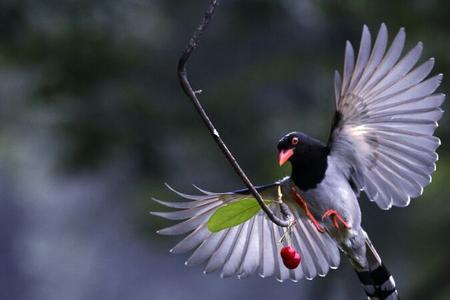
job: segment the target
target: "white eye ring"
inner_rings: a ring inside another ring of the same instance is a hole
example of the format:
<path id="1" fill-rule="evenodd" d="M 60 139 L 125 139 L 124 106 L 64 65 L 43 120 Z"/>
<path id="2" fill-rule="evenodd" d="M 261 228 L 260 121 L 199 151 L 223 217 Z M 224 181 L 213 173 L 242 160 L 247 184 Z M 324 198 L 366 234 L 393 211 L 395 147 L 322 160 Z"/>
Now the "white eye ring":
<path id="1" fill-rule="evenodd" d="M 291 141 L 292 146 L 293 145 L 297 145 L 299 142 L 299 141 L 298 137 L 293 137 Z"/>

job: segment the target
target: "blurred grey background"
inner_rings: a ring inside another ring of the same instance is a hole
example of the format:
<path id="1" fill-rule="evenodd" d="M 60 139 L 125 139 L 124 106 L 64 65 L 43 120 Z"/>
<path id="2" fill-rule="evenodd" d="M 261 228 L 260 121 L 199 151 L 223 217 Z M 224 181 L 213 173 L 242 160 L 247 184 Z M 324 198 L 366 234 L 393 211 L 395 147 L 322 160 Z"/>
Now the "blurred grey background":
<path id="1" fill-rule="evenodd" d="M 179 238 L 157 236 L 154 231 L 171 223 L 147 214 L 151 210 L 163 209 L 150 198 L 176 199 L 162 184 L 168 182 L 180 190 L 192 192 L 191 182 L 212 191 L 226 191 L 242 185 L 210 137 L 179 87 L 176 75 L 176 62 L 189 36 L 200 20 L 208 1 L 164 0 L 1 0 L 0 8 L 0 299 L 147 299 L 151 300 L 202 299 L 363 299 L 363 291 L 344 256 L 340 268 L 323 278 L 297 283 L 278 283 L 272 278 L 220 279 L 218 274 L 203 275 L 200 268 L 187 268 L 182 264 L 188 255 L 172 255 L 167 252 Z M 437 57 L 434 73 L 450 74 L 450 2 L 445 0 L 413 1 L 380 1 L 358 0 L 325 1 L 297 0 L 223 0 L 189 66 L 192 85 L 203 90 L 201 98 L 224 139 L 255 183 L 267 183 L 284 176 L 290 169 L 277 167 L 275 146 L 280 136 L 291 130 L 301 130 L 325 140 L 327 136 L 334 107 L 332 84 L 334 68 L 342 69 L 345 40 L 349 38 L 357 48 L 363 24 L 367 24 L 375 36 L 381 22 L 386 22 L 391 38 L 402 25 L 407 28 L 407 49 L 422 40 L 425 46 L 423 60 L 431 56 Z M 448 114 L 444 115 L 437 132 L 443 143 L 439 149 L 440 159 L 433 181 L 420 199 L 413 201 L 408 208 L 384 212 L 362 198 L 364 226 L 395 277 L 402 299 L 450 299 L 448 272 L 450 260 L 448 179 L 450 175 L 450 127 Z M 450 82 L 446 78 L 439 91 L 447 92 Z"/>

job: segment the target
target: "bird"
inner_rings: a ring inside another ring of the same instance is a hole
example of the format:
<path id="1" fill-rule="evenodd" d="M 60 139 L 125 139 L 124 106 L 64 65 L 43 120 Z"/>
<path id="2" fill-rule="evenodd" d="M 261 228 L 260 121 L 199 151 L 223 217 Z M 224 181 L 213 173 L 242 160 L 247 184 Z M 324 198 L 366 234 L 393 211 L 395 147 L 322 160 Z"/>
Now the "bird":
<path id="1" fill-rule="evenodd" d="M 339 266 L 341 252 L 348 258 L 365 292 L 367 299 L 400 299 L 394 278 L 379 255 L 361 224 L 362 218 L 359 199 L 363 193 L 382 210 L 408 206 L 411 199 L 421 196 L 424 189 L 431 181 L 438 157 L 436 150 L 442 142 L 434 134 L 443 113 L 441 108 L 446 94 L 436 92 L 442 80 L 443 74 L 430 75 L 436 61 L 432 58 L 418 64 L 424 45 L 420 42 L 402 56 L 406 38 L 405 29 L 401 28 L 389 44 L 387 26 L 382 23 L 373 43 L 369 28 L 364 24 L 357 56 L 351 43 L 347 40 L 342 75 L 335 70 L 334 91 L 336 108 L 329 136 L 326 143 L 297 130 L 282 136 L 277 145 L 279 166 L 290 162 L 292 174 L 270 184 L 256 187 L 275 215 L 282 219 L 283 213 L 280 198 L 295 220 L 287 230 L 274 224 L 262 210 L 243 222 L 216 232 L 210 230 L 208 223 L 212 216 L 222 208 L 245 199 L 254 199 L 247 188 L 229 192 L 215 193 L 199 188 L 196 195 L 186 194 L 167 186 L 185 201 L 170 201 L 154 200 L 163 205 L 177 210 L 151 213 L 157 216 L 181 222 L 158 231 L 162 235 L 188 234 L 170 251 L 176 254 L 193 251 L 185 265 L 204 265 L 204 273 L 219 271 L 222 277 L 236 276 L 241 279 L 258 272 L 261 277 L 275 276 L 278 281 L 308 279 L 324 275 Z M 279 254 L 281 248 L 288 243 L 300 253 L 302 261 L 297 268 L 287 268 Z M 289 238 L 283 239 L 287 231 Z"/>

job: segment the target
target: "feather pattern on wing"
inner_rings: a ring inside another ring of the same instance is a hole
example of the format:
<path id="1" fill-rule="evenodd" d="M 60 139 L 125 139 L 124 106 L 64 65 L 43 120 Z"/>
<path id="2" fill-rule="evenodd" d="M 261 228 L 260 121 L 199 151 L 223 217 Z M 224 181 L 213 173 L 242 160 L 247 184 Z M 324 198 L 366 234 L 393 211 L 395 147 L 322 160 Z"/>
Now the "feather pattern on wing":
<path id="1" fill-rule="evenodd" d="M 382 209 L 388 209 L 392 206 L 408 206 L 410 198 L 421 195 L 425 186 L 431 182 L 431 175 L 438 157 L 435 151 L 440 144 L 439 139 L 433 135 L 443 112 L 440 107 L 445 99 L 444 94 L 433 94 L 442 81 L 442 74 L 427 78 L 433 68 L 434 62 L 432 58 L 415 68 L 422 53 L 423 46 L 420 42 L 401 58 L 406 36 L 403 27 L 397 34 L 389 48 L 387 27 L 382 23 L 372 50 L 370 32 L 364 25 L 358 56 L 355 63 L 352 45 L 347 41 L 343 75 L 341 83 L 339 72 L 335 73 L 335 89 L 337 109 L 335 119 L 329 141 L 330 153 L 340 159 L 343 169 L 351 181 Z"/>
<path id="2" fill-rule="evenodd" d="M 251 219 L 239 225 L 214 233 L 209 231 L 207 222 L 211 215 L 220 207 L 228 203 L 251 197 L 246 190 L 224 193 L 212 193 L 199 189 L 203 194 L 198 196 L 184 194 L 171 189 L 188 202 L 167 202 L 156 200 L 160 204 L 180 210 L 168 212 L 152 212 L 152 214 L 171 220 L 185 220 L 179 223 L 158 231 L 161 234 L 174 235 L 190 233 L 170 251 L 174 253 L 194 251 L 186 262 L 189 266 L 205 264 L 204 273 L 220 271 L 222 277 L 236 276 L 243 278 L 257 272 L 263 277 L 275 276 L 278 281 L 288 280 L 297 281 L 303 278 L 311 279 L 317 276 L 325 276 L 331 268 L 336 268 L 340 261 L 340 254 L 335 242 L 326 234 L 320 234 L 290 197 L 289 189 L 292 183 L 288 177 L 274 184 L 258 188 L 265 200 L 274 200 L 269 206 L 278 217 L 282 217 L 278 202 L 276 204 L 278 186 L 282 187 L 285 200 L 297 221 L 292 231 L 291 241 L 298 250 L 304 260 L 296 270 L 290 270 L 285 267 L 279 254 L 280 250 L 283 245 L 279 242 L 284 232 L 283 228 L 277 226 L 261 211 Z"/>

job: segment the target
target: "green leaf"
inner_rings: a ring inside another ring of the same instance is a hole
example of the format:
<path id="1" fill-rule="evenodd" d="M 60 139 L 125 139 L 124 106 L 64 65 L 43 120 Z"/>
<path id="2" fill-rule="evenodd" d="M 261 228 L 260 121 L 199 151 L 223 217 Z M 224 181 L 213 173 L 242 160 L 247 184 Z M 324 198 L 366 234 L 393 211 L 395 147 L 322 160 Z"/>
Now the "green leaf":
<path id="1" fill-rule="evenodd" d="M 244 199 L 224 205 L 215 211 L 208 221 L 208 229 L 212 232 L 218 232 L 224 229 L 232 227 L 240 224 L 250 219 L 258 213 L 261 209 L 258 203 L 255 198 L 244 198 Z"/>

